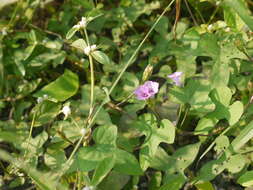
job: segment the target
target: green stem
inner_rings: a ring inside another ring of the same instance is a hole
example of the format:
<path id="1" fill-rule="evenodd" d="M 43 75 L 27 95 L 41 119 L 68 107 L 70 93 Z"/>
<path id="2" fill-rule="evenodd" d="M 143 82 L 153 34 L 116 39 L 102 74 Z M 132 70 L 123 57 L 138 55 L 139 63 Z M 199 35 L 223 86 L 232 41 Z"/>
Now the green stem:
<path id="1" fill-rule="evenodd" d="M 91 55 L 88 55 L 89 59 L 90 67 L 90 73 L 91 83 L 90 98 L 90 107 L 89 114 L 88 118 L 90 118 L 93 111 L 94 97 L 94 88 L 95 84 L 94 73 L 94 68 L 93 59 Z M 90 47 L 90 44 L 88 34 L 86 29 L 85 27 L 84 31 L 88 47 L 89 45 Z"/>
<path id="2" fill-rule="evenodd" d="M 182 120 L 179 127 L 181 128 L 183 125 L 185 121 L 187 115 L 190 108 L 188 107 L 186 107 L 186 108 L 183 119 Z"/>
<path id="3" fill-rule="evenodd" d="M 214 18 L 214 17 L 218 11 L 219 10 L 219 6 L 217 6 L 210 18 L 207 24 L 209 25 Z"/>
<path id="4" fill-rule="evenodd" d="M 28 139 L 27 145 L 24 155 L 24 159 L 26 157 L 27 151 L 30 146 L 28 145 L 30 145 L 30 141 L 32 134 L 33 129 L 34 127 L 36 115 L 37 111 L 33 114 L 32 122 L 30 128 Z"/>
<path id="5" fill-rule="evenodd" d="M 94 95 L 94 88 L 95 84 L 94 73 L 94 69 L 93 60 L 91 55 L 89 55 L 90 69 L 91 79 L 91 83 L 90 98 L 90 104 L 89 117 L 90 117 L 93 111 Z"/>

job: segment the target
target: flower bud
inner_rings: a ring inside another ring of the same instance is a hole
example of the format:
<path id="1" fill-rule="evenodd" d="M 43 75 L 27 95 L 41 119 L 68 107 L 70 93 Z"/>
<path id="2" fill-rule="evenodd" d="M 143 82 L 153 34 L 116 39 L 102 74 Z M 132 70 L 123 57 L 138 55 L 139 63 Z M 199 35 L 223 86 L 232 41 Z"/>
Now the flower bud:
<path id="1" fill-rule="evenodd" d="M 148 64 L 143 73 L 142 80 L 143 81 L 145 81 L 149 79 L 149 78 L 152 74 L 153 70 L 153 66 L 150 64 Z"/>
<path id="2" fill-rule="evenodd" d="M 71 110 L 69 106 L 70 105 L 65 105 L 62 110 L 62 112 L 65 116 L 64 119 L 65 119 L 71 114 Z"/>

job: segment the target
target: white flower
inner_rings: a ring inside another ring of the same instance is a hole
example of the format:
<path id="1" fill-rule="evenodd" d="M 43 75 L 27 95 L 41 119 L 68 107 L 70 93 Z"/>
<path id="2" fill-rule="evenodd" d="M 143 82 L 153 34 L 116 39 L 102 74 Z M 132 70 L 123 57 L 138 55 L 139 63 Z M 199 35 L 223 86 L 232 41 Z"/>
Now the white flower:
<path id="1" fill-rule="evenodd" d="M 87 131 L 84 127 L 83 129 L 80 130 L 82 131 L 80 131 L 82 135 L 85 135 Z"/>
<path id="2" fill-rule="evenodd" d="M 71 110 L 69 106 L 70 105 L 65 105 L 62 109 L 62 113 L 66 116 L 64 117 L 65 119 L 71 114 Z"/>
<path id="3" fill-rule="evenodd" d="M 88 46 L 84 48 L 84 52 L 87 56 L 88 55 L 92 52 L 96 50 L 97 46 L 94 44 L 95 45 Z"/>
<path id="4" fill-rule="evenodd" d="M 92 186 L 87 186 L 82 189 L 83 190 L 93 190 L 95 188 Z"/>
<path id="5" fill-rule="evenodd" d="M 43 102 L 43 98 L 42 97 L 38 97 L 37 99 L 37 103 L 39 103 Z"/>
<path id="6" fill-rule="evenodd" d="M 48 99 L 48 95 L 46 94 L 44 94 L 43 97 L 38 97 L 37 102 L 38 103 L 42 103 L 44 100 Z"/>
<path id="7" fill-rule="evenodd" d="M 225 30 L 225 32 L 230 32 L 231 31 L 230 27 L 226 27 Z"/>
<path id="8" fill-rule="evenodd" d="M 7 29 L 8 28 L 4 27 L 1 32 L 2 32 L 2 35 L 5 36 L 9 33 L 7 33 Z"/>
<path id="9" fill-rule="evenodd" d="M 77 28 L 79 31 L 79 29 L 83 29 L 86 28 L 86 27 L 88 23 L 88 19 L 86 17 L 82 17 L 81 21 L 79 21 L 75 26 L 74 24 L 74 28 Z"/>
<path id="10" fill-rule="evenodd" d="M 213 25 L 211 24 L 210 25 L 209 24 L 207 28 L 210 32 L 213 28 Z"/>
<path id="11" fill-rule="evenodd" d="M 81 28 L 85 28 L 87 26 L 88 22 L 87 18 L 86 17 L 82 17 L 81 22 L 80 20 L 79 24 Z"/>

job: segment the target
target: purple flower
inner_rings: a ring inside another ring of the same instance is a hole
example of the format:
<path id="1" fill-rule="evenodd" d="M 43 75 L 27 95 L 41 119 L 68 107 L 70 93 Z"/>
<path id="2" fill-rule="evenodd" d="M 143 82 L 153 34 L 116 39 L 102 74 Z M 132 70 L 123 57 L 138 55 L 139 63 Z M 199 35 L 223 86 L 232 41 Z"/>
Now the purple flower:
<path id="1" fill-rule="evenodd" d="M 176 86 L 181 86 L 181 77 L 183 73 L 184 72 L 175 72 L 170 75 L 168 75 L 169 78 L 173 80 Z"/>
<path id="2" fill-rule="evenodd" d="M 159 85 L 159 83 L 151 81 L 146 81 L 143 85 L 139 86 L 134 92 L 135 96 L 136 94 L 137 99 L 141 100 L 145 100 L 151 98 L 149 97 L 153 97 L 158 91 Z"/>

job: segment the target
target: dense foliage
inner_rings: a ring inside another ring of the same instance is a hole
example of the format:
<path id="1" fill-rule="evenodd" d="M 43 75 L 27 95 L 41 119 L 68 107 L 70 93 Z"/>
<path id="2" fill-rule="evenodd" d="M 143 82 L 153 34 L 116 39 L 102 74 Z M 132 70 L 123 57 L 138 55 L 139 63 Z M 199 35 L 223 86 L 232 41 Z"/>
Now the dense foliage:
<path id="1" fill-rule="evenodd" d="M 251 15 L 253 4 L 251 0 L 133 0 L 103 1 L 93 0 L 0 0 L 0 189 L 77 190 L 178 190 L 182 189 L 211 190 L 220 189 L 239 190 L 253 187 L 253 149 L 252 145 L 253 127 L 253 19 Z"/>

